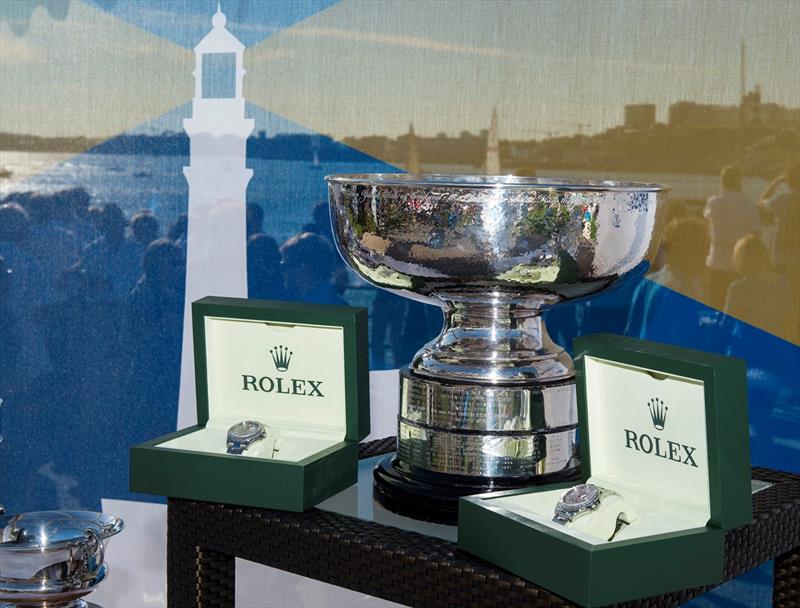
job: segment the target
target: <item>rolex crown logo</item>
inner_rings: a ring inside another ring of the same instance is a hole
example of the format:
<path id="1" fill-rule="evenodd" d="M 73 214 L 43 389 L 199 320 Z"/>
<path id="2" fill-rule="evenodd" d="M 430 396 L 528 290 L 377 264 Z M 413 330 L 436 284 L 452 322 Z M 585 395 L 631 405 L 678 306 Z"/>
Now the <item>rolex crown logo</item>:
<path id="1" fill-rule="evenodd" d="M 654 398 L 647 402 L 648 407 L 652 421 L 656 430 L 663 430 L 664 428 L 668 408 L 660 398 Z"/>
<path id="2" fill-rule="evenodd" d="M 294 353 L 287 348 L 279 345 L 269 350 L 276 368 L 278 371 L 283 372 L 287 371 L 293 354 Z"/>

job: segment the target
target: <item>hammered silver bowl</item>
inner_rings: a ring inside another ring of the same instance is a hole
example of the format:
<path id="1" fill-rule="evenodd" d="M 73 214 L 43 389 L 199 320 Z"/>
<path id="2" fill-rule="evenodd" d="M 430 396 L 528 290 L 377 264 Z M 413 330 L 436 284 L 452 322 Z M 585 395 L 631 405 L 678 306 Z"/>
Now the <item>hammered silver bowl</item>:
<path id="1" fill-rule="evenodd" d="M 540 313 L 558 304 L 598 294 L 625 279 L 643 275 L 657 251 L 661 208 L 668 188 L 656 184 L 502 176 L 377 174 L 327 176 L 334 240 L 345 262 L 368 282 L 399 295 L 440 307 L 445 315 L 441 334 L 420 349 L 402 373 L 397 458 L 415 471 L 492 478 L 528 478 L 574 468 L 576 414 L 573 365 L 570 356 L 549 337 Z M 548 389 L 559 386 L 559 396 L 543 398 Z"/>
<path id="2" fill-rule="evenodd" d="M 122 530 L 124 525 L 121 519 L 107 514 L 85 511 L 43 511 L 1 516 L 0 521 L 0 607 L 84 608 L 88 605 L 82 598 L 92 592 L 107 576 L 108 567 L 105 561 L 105 548 L 109 538 Z"/>

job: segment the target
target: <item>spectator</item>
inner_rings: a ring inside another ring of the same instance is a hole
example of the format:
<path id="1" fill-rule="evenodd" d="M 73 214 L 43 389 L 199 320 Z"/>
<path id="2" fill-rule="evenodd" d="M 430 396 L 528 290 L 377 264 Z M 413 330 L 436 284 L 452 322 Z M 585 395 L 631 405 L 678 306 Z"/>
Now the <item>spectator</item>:
<path id="1" fill-rule="evenodd" d="M 662 269 L 649 275 L 649 279 L 694 299 L 700 299 L 703 294 L 703 262 L 706 257 L 709 247 L 709 238 L 706 226 L 700 219 L 689 218 L 672 221 L 665 229 L 663 239 L 663 245 L 665 257 L 665 263 Z"/>
<path id="2" fill-rule="evenodd" d="M 282 299 L 286 297 L 285 280 L 283 273 L 282 257 L 275 239 L 267 234 L 262 233 L 253 235 L 248 239 L 247 248 L 248 292 L 249 297 L 259 299 Z"/>
<path id="3" fill-rule="evenodd" d="M 135 214 L 131 220 L 130 227 L 133 240 L 141 245 L 143 250 L 154 241 L 158 238 L 159 229 L 159 225 L 158 221 L 150 211 L 140 211 Z"/>
<path id="4" fill-rule="evenodd" d="M 264 213 L 263 209 L 260 205 L 253 203 L 247 203 L 246 208 L 246 236 L 248 239 L 254 235 L 263 232 L 263 227 Z"/>
<path id="5" fill-rule="evenodd" d="M 19 389 L 19 380 L 17 376 L 17 367 L 19 363 L 18 354 L 21 348 L 21 337 L 19 321 L 11 303 L 10 295 L 13 278 L 13 272 L 7 267 L 4 258 L 0 255 L 0 400 L 9 398 L 15 390 Z"/>
<path id="6" fill-rule="evenodd" d="M 720 193 L 709 198 L 706 204 L 704 215 L 709 224 L 710 240 L 710 249 L 705 263 L 708 276 L 708 290 L 705 301 L 716 308 L 721 308 L 724 302 L 728 286 L 737 277 L 733 263 L 733 249 L 737 242 L 744 236 L 757 233 L 760 229 L 760 219 L 754 203 L 742 194 L 742 168 L 738 165 L 729 165 L 722 170 L 720 177 Z"/>
<path id="7" fill-rule="evenodd" d="M 79 246 L 84 246 L 92 242 L 99 236 L 91 219 L 89 212 L 91 201 L 91 196 L 83 187 L 77 187 L 59 192 L 56 196 L 64 207 L 70 211 L 65 211 L 66 220 L 61 226 L 75 234 L 79 241 Z"/>
<path id="8" fill-rule="evenodd" d="M 772 269 L 769 254 L 760 240 L 755 235 L 749 235 L 740 240 L 735 246 L 733 256 L 735 268 L 741 277 L 729 286 L 725 303 L 725 313 L 762 329 L 784 337 L 796 329 L 798 320 L 798 311 L 792 307 L 791 297 L 786 280 Z"/>
<path id="9" fill-rule="evenodd" d="M 320 235 L 333 244 L 329 205 L 327 201 L 321 201 L 314 206 L 312 210 L 312 221 L 304 226 L 301 232 L 309 232 Z"/>
<path id="10" fill-rule="evenodd" d="M 188 224 L 188 214 L 182 214 L 177 218 L 175 222 L 170 228 L 167 235 L 168 239 L 174 242 L 179 247 L 185 265 L 187 246 Z"/>
<path id="11" fill-rule="evenodd" d="M 776 178 L 766 189 L 759 202 L 759 206 L 774 225 L 774 236 L 772 258 L 775 270 L 786 278 L 789 285 L 793 305 L 797 310 L 800 300 L 800 162 L 792 167 L 784 174 Z"/>
<path id="12" fill-rule="evenodd" d="M 32 221 L 28 243 L 28 250 L 38 261 L 43 273 L 45 283 L 38 299 L 39 303 L 44 304 L 57 301 L 59 296 L 56 284 L 62 272 L 78 262 L 79 242 L 73 232 L 59 226 L 70 211 L 58 195 L 44 195 L 35 195 L 28 200 L 27 208 Z"/>
<path id="13" fill-rule="evenodd" d="M 183 298 L 184 288 L 183 266 L 179 248 L 171 241 L 167 239 L 157 239 L 150 244 L 145 251 L 142 263 L 142 275 L 131 293 L 130 302 L 133 308 L 138 314 L 137 319 L 143 322 L 147 321 L 146 317 L 157 313 L 161 315 L 162 304 L 169 303 L 176 303 Z M 178 315 L 182 320 L 183 306 L 172 306 L 177 310 Z"/>
<path id="14" fill-rule="evenodd" d="M 176 243 L 186 240 L 188 232 L 188 214 L 181 214 L 170 228 L 167 235 L 168 239 Z"/>
<path id="15" fill-rule="evenodd" d="M 184 263 L 180 248 L 169 239 L 156 239 L 145 250 L 142 266 L 142 276 L 131 293 L 127 303 L 126 328 L 127 357 L 130 363 L 128 381 L 131 393 L 137 394 L 142 402 L 136 404 L 137 410 L 149 420 L 155 433 L 163 432 L 163 423 L 159 414 L 165 403 L 176 403 L 178 399 L 180 376 L 181 347 L 184 306 Z M 140 384 L 143 378 L 147 379 L 147 385 Z"/>
<path id="16" fill-rule="evenodd" d="M 283 263 L 286 281 L 287 298 L 315 303 L 338 304 L 346 304 L 336 292 L 333 280 L 337 264 L 337 257 L 329 243 L 319 235 L 306 232 L 290 238 L 283 245 L 280 250 L 283 257 Z"/>
<path id="17" fill-rule="evenodd" d="M 29 252 L 31 225 L 29 214 L 17 203 L 7 203 L 0 206 L 0 254 L 4 259 L 6 269 L 13 271 L 13 279 L 7 283 L 4 298 L 7 307 L 15 317 L 13 324 L 24 338 L 20 346 L 17 367 L 20 386 L 36 378 L 50 368 L 45 346 L 45 331 L 37 316 L 37 311 L 43 300 L 47 285 L 47 275 L 39 260 Z"/>
<path id="18" fill-rule="evenodd" d="M 128 223 L 121 209 L 116 204 L 108 204 L 103 209 L 99 217 L 98 228 L 101 236 L 86 248 L 81 265 L 88 274 L 99 280 L 108 298 L 114 300 L 122 300 L 128 295 L 136 283 L 141 273 L 142 246 L 125 237 L 125 229 Z"/>
<path id="19" fill-rule="evenodd" d="M 665 228 L 662 246 L 664 251 L 665 264 L 660 270 L 649 275 L 650 281 L 641 281 L 634 292 L 625 334 L 633 336 L 672 343 L 685 332 L 695 332 L 708 320 L 704 320 L 705 311 L 695 302 L 693 306 L 686 306 L 688 299 L 698 300 L 703 293 L 703 269 L 709 246 L 709 239 L 705 223 L 697 218 L 675 219 Z M 671 318 L 672 324 L 666 324 L 658 319 Z"/>
<path id="20" fill-rule="evenodd" d="M 30 218 L 28 213 L 17 203 L 6 203 L 0 206 L 0 254 L 8 256 L 10 251 L 13 259 L 23 255 L 21 249 L 27 242 L 30 230 Z M 11 264 L 13 270 L 13 264 L 6 256 L 6 261 Z"/>

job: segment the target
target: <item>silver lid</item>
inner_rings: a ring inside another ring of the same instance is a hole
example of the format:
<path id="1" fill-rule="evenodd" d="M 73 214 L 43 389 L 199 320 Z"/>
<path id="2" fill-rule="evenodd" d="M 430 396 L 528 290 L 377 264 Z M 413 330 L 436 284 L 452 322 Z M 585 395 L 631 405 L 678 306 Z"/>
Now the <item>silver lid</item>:
<path id="1" fill-rule="evenodd" d="M 0 543 L 0 552 L 37 550 L 63 548 L 79 545 L 85 541 L 87 530 L 91 530 L 103 539 L 113 536 L 122 530 L 124 525 L 121 519 L 112 515 L 87 511 L 40 511 L 0 517 L 0 530 L 2 530 L 2 539 Z"/>

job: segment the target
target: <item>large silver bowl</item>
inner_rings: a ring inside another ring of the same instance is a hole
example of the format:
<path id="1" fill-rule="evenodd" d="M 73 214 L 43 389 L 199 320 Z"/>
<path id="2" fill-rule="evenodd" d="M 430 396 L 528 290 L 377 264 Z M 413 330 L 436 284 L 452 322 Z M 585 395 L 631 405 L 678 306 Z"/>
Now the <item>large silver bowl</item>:
<path id="1" fill-rule="evenodd" d="M 563 301 L 596 294 L 631 272 L 644 270 L 656 251 L 659 203 L 667 189 L 661 185 L 604 181 L 569 181 L 560 179 L 489 176 L 377 174 L 369 175 L 336 175 L 327 177 L 335 241 L 343 259 L 367 281 L 398 294 L 442 307 L 447 317 L 444 332 L 419 352 L 410 366 L 416 373 L 442 378 L 485 381 L 550 381 L 571 375 L 571 364 L 549 340 L 537 313 Z"/>
<path id="2" fill-rule="evenodd" d="M 396 476 L 387 471 L 383 490 L 423 494 L 408 488 L 425 477 L 427 494 L 435 494 L 449 483 L 470 490 L 503 486 L 505 482 L 528 483 L 534 478 L 575 471 L 577 417 L 572 359 L 548 337 L 540 312 L 560 303 L 596 294 L 625 279 L 641 277 L 657 249 L 660 211 L 667 188 L 654 184 L 494 176 L 372 174 L 327 176 L 334 239 L 342 258 L 366 280 L 393 293 L 442 307 L 445 322 L 440 335 L 421 348 L 402 371 Z M 380 487 L 383 472 L 375 473 Z M 446 475 L 432 481 L 430 475 Z"/>

